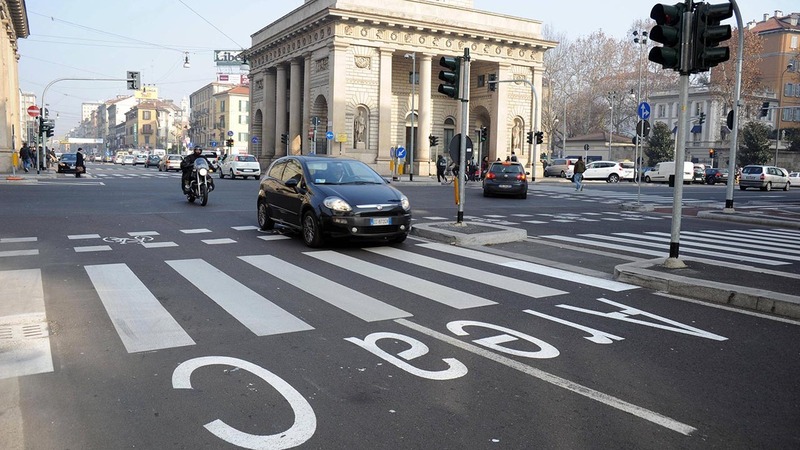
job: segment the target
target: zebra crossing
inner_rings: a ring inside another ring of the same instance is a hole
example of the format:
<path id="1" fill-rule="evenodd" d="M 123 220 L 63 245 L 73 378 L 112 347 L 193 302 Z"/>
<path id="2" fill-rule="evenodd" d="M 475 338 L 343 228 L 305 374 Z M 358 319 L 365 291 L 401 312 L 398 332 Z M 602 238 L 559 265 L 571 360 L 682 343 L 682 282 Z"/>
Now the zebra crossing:
<path id="1" fill-rule="evenodd" d="M 538 185 L 536 187 L 529 189 L 529 196 L 551 199 L 561 199 L 567 201 L 610 204 L 620 204 L 640 201 L 644 203 L 671 206 L 673 202 L 673 195 L 661 195 L 644 193 L 621 191 L 610 191 L 598 189 L 592 189 L 591 185 L 585 186 L 584 190 L 576 193 L 573 187 Z M 708 200 L 694 199 L 684 197 L 682 201 L 684 205 L 695 205 L 716 204 L 719 202 L 712 202 Z"/>
<path id="2" fill-rule="evenodd" d="M 800 231 L 781 229 L 761 229 L 739 230 L 724 230 L 682 231 L 680 235 L 680 252 L 685 255 L 700 258 L 738 262 L 767 266 L 785 266 L 800 263 Z M 668 257 L 671 238 L 670 232 L 654 232 L 634 233 L 621 232 L 608 234 L 589 233 L 573 235 L 538 235 L 539 239 L 562 242 L 578 243 L 582 246 L 633 253 L 650 257 Z"/>
<path id="3" fill-rule="evenodd" d="M 586 222 L 660 221 L 671 220 L 671 217 L 664 215 L 644 214 L 633 211 L 605 211 L 603 212 L 563 212 L 555 214 L 551 213 L 539 213 L 525 214 L 521 213 L 499 214 L 465 215 L 465 220 L 473 222 L 483 222 L 506 226 L 544 225 L 549 224 L 560 224 Z M 413 220 L 421 222 L 450 220 L 451 218 L 436 216 L 424 216 Z"/>
<path id="4" fill-rule="evenodd" d="M 587 276 L 504 257 L 488 255 L 484 252 L 434 243 L 401 247 L 371 247 L 353 250 L 317 250 L 300 253 L 298 260 L 287 261 L 269 253 L 216 256 L 213 261 L 200 258 L 164 260 L 171 279 L 176 275 L 188 282 L 189 290 L 180 296 L 212 302 L 254 336 L 270 336 L 311 331 L 320 324 L 305 315 L 299 300 L 313 302 L 327 317 L 337 310 L 366 323 L 414 317 L 414 305 L 420 308 L 432 303 L 456 310 L 493 307 L 503 301 L 497 290 L 506 290 L 514 300 L 522 296 L 533 300 L 569 294 L 551 284 L 564 287 L 564 280 L 617 292 L 632 290 L 639 287 L 603 278 Z M 164 267 L 144 267 L 122 263 L 78 265 L 70 286 L 81 290 L 81 296 L 89 301 L 98 299 L 126 353 L 138 353 L 197 345 L 196 329 L 181 322 L 193 313 L 179 306 L 180 302 L 162 302 L 165 297 L 174 296 L 174 286 L 166 286 L 153 276 L 153 270 L 163 275 Z M 0 297 L 7 300 L 0 304 L 0 346 L 15 348 L 13 352 L 0 352 L 0 379 L 54 371 L 47 327 L 48 320 L 58 320 L 47 316 L 44 285 L 42 269 L 0 270 Z M 272 288 L 265 292 L 247 285 L 249 279 L 239 279 L 241 273 L 253 273 L 247 267 L 265 273 Z M 477 294 L 476 285 L 483 285 L 495 294 L 490 299 Z M 45 331 L 33 338 L 24 336 L 25 325 Z M 291 302 L 274 294 L 288 290 L 294 293 Z M 404 298 L 402 307 L 393 304 L 399 293 Z M 359 277 L 360 290 L 347 281 Z M 322 262 L 325 270 L 311 270 Z M 408 270 L 397 269 L 404 264 Z"/>

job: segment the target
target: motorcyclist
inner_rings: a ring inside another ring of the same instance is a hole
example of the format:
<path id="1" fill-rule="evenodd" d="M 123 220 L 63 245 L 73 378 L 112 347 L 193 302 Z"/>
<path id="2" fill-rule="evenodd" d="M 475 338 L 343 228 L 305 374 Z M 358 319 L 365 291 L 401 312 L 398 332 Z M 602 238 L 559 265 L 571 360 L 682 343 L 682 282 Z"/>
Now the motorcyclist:
<path id="1" fill-rule="evenodd" d="M 184 194 L 188 193 L 192 177 L 192 172 L 196 158 L 205 158 L 202 154 L 202 147 L 198 146 L 195 146 L 192 154 L 185 157 L 181 163 L 182 174 L 181 183 Z M 209 175 L 208 179 L 209 185 L 209 190 L 213 190 L 214 186 L 213 179 Z"/>

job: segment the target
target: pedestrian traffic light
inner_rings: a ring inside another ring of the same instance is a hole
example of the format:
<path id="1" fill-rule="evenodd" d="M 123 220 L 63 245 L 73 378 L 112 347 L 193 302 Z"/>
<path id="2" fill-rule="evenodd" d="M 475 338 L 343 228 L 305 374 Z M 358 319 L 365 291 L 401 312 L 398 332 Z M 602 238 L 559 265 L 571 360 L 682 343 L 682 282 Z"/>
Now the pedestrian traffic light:
<path id="1" fill-rule="evenodd" d="M 439 72 L 438 79 L 444 82 L 438 86 L 438 92 L 454 99 L 458 99 L 459 93 L 460 76 L 462 57 L 451 57 L 445 56 L 440 59 L 440 66 L 446 69 Z"/>
<path id="2" fill-rule="evenodd" d="M 535 143 L 538 144 L 542 144 L 543 142 L 543 134 L 545 134 L 541 131 L 539 131 L 535 133 Z"/>
<path id="3" fill-rule="evenodd" d="M 713 149 L 709 149 L 709 157 L 713 159 L 715 155 L 715 150 Z"/>
<path id="4" fill-rule="evenodd" d="M 529 131 L 528 133 L 527 131 L 527 142 L 528 144 L 532 144 L 533 142 L 533 138 L 534 134 L 533 131 Z"/>
<path id="5" fill-rule="evenodd" d="M 230 138 L 226 140 L 226 145 L 229 147 L 233 147 L 234 145 L 234 139 Z"/>
<path id="6" fill-rule="evenodd" d="M 281 134 L 281 142 L 283 145 L 287 145 L 288 143 L 288 134 Z"/>
<path id="7" fill-rule="evenodd" d="M 485 142 L 487 139 L 488 130 L 487 127 L 481 127 L 480 130 L 480 142 Z"/>
<path id="8" fill-rule="evenodd" d="M 720 43 L 731 38 L 731 25 L 720 25 L 721 21 L 733 16 L 733 7 L 731 3 L 712 5 L 705 3 L 698 3 L 693 18 L 693 28 L 692 39 L 693 39 L 691 64 L 691 73 L 697 73 L 706 71 L 722 62 L 729 60 L 731 50 L 727 47 L 719 47 Z"/>
<path id="9" fill-rule="evenodd" d="M 763 101 L 760 111 L 760 117 L 765 117 L 767 116 L 770 104 L 770 103 L 765 101 L 764 103 Z"/>
<path id="10" fill-rule="evenodd" d="M 435 147 L 438 146 L 438 137 L 433 135 L 430 135 L 429 138 L 429 142 L 431 147 Z"/>
<path id="11" fill-rule="evenodd" d="M 700 125 L 704 124 L 705 120 L 705 114 L 706 113 L 702 112 L 699 114 L 698 123 Z"/>
<path id="12" fill-rule="evenodd" d="M 653 62 L 660 64 L 666 69 L 671 69 L 677 71 L 681 71 L 681 39 L 683 27 L 683 17 L 686 7 L 683 3 L 672 5 L 656 4 L 652 9 L 649 17 L 656 21 L 657 25 L 653 27 L 650 33 L 651 40 L 664 44 L 662 46 L 653 47 L 649 52 L 648 59 Z"/>
<path id="13" fill-rule="evenodd" d="M 493 92 L 497 90 L 497 85 L 496 81 L 497 77 L 496 74 L 493 73 L 488 75 L 488 85 L 489 91 Z"/>
<path id="14" fill-rule="evenodd" d="M 136 71 L 127 71 L 127 89 L 132 90 L 137 90 L 141 88 L 140 72 Z"/>

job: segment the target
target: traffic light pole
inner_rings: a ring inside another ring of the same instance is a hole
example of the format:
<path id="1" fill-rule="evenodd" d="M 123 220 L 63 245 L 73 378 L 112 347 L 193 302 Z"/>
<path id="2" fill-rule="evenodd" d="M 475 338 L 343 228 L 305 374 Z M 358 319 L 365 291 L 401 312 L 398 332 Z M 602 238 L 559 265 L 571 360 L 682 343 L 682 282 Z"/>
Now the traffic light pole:
<path id="1" fill-rule="evenodd" d="M 459 191 L 459 200 L 457 216 L 457 224 L 463 224 L 465 196 L 464 184 L 464 176 L 466 173 L 466 153 L 469 123 L 469 112 L 468 105 L 469 101 L 470 75 L 470 59 L 469 48 L 465 48 L 460 71 L 461 75 L 459 79 L 460 83 L 459 90 L 462 109 L 461 112 L 460 155 L 459 160 L 459 172 L 456 181 Z"/>
<path id="2" fill-rule="evenodd" d="M 729 167 L 729 175 L 726 187 L 726 198 L 724 212 L 730 213 L 734 212 L 734 204 L 733 197 L 735 180 L 737 172 L 736 163 L 736 154 L 738 147 L 738 114 L 739 108 L 743 105 L 741 101 L 741 90 L 744 38 L 742 18 L 737 4 L 735 0 L 730 0 L 732 5 L 737 23 L 738 35 L 738 43 L 735 76 L 733 115 L 732 125 L 733 125 L 730 148 Z"/>

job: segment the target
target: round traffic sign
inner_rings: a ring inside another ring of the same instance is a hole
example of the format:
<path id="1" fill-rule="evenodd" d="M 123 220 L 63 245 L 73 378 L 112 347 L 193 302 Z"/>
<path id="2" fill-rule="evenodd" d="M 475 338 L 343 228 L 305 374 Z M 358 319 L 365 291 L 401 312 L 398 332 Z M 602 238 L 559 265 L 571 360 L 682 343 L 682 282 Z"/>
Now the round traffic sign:
<path id="1" fill-rule="evenodd" d="M 396 155 L 398 159 L 404 159 L 406 156 L 406 150 L 404 147 L 400 146 L 396 148 Z"/>
<path id="2" fill-rule="evenodd" d="M 39 107 L 34 105 L 28 107 L 27 110 L 28 115 L 32 117 L 36 117 L 40 115 L 41 111 Z"/>
<path id="3" fill-rule="evenodd" d="M 227 133 L 228 136 L 233 136 L 234 134 L 234 132 L 230 130 Z"/>
<path id="4" fill-rule="evenodd" d="M 254 136 L 251 138 L 251 142 L 254 144 L 258 144 L 259 143 L 259 139 L 258 136 Z"/>
<path id="5" fill-rule="evenodd" d="M 650 132 L 651 127 L 649 121 L 647 120 L 640 120 L 637 124 L 636 131 L 637 129 L 637 135 L 641 137 L 648 137 Z"/>
<path id="6" fill-rule="evenodd" d="M 326 131 L 326 139 L 329 140 L 333 140 L 334 136 L 334 133 L 332 131 L 328 131 L 327 133 Z"/>

